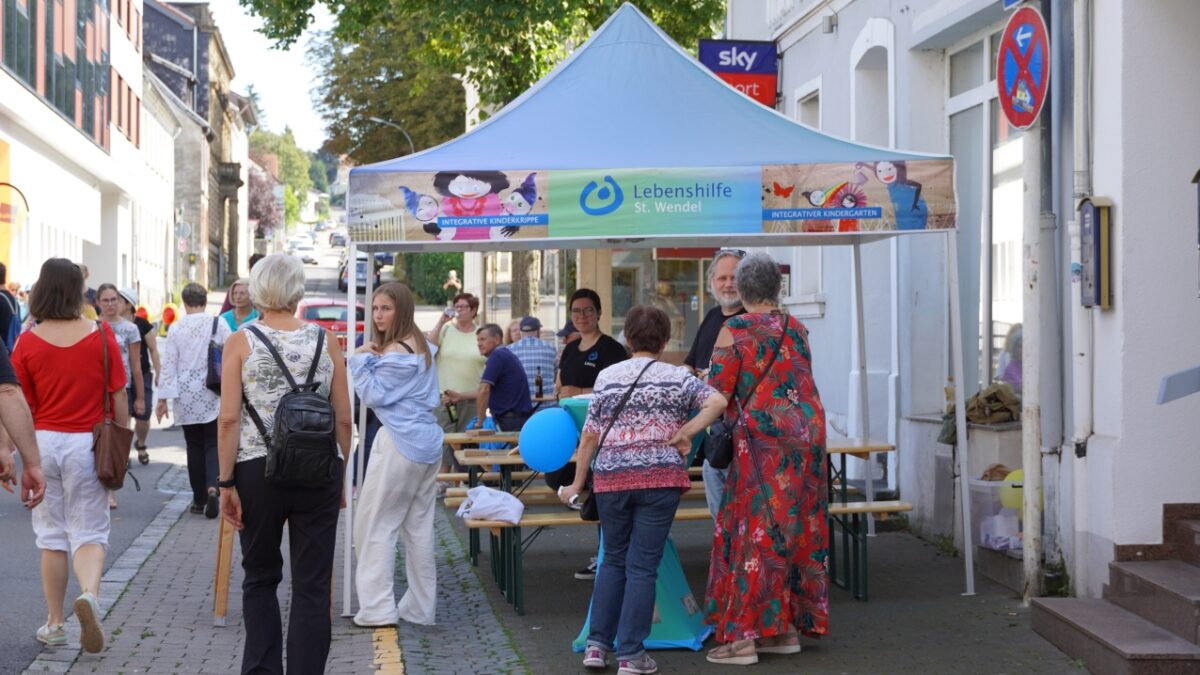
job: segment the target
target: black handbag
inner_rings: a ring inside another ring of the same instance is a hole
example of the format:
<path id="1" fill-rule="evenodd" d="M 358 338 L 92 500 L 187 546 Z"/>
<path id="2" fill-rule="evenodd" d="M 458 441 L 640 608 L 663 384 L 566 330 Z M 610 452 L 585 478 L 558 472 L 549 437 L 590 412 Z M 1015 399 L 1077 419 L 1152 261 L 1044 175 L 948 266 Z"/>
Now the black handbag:
<path id="1" fill-rule="evenodd" d="M 710 426 L 704 442 L 705 457 L 711 467 L 722 470 L 729 467 L 732 462 L 734 454 L 734 430 L 741 416 L 742 401 L 735 399 L 738 409 L 738 418 L 730 419 L 723 415 Z M 747 402 L 773 365 L 786 338 L 789 319 L 785 315 L 783 328 L 775 350 L 764 369 L 745 396 Z"/>
<path id="2" fill-rule="evenodd" d="M 219 396 L 221 392 L 221 375 L 223 346 L 216 343 L 215 338 L 220 317 L 214 317 L 209 342 L 207 346 L 207 367 L 205 381 L 205 387 Z"/>
<path id="3" fill-rule="evenodd" d="M 610 430 L 631 396 L 641 377 L 658 359 L 654 359 L 644 367 L 624 394 L 614 411 L 612 418 L 604 431 L 593 455 L 586 483 L 589 490 L 589 495 L 581 507 L 580 516 L 582 520 L 592 522 L 599 521 L 599 515 L 595 492 L 591 491 L 592 479 L 592 473 L 595 462 Z"/>

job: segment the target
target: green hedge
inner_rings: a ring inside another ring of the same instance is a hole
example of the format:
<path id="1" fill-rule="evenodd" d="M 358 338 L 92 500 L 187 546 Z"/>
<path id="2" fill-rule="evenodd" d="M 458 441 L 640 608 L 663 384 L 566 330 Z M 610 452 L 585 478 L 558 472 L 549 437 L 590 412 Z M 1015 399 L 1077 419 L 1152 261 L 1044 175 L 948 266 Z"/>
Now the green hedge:
<path id="1" fill-rule="evenodd" d="M 463 252 L 452 253 L 412 253 L 403 255 L 403 265 L 405 272 L 405 278 L 410 288 L 417 297 L 418 303 L 430 305 L 445 305 L 449 297 L 442 288 L 450 269 L 456 270 L 460 282 L 463 276 Z"/>

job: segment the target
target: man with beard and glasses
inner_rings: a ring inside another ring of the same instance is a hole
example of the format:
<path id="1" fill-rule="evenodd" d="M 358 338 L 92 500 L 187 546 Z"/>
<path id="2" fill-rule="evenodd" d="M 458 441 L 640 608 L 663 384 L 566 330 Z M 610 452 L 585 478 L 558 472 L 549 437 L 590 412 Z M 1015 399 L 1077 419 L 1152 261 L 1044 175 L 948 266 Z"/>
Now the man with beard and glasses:
<path id="1" fill-rule="evenodd" d="M 686 367 L 703 379 L 707 377 L 711 357 L 718 334 L 727 319 L 745 313 L 736 285 L 735 272 L 738 263 L 745 255 L 744 251 L 736 249 L 719 249 L 708 268 L 707 276 L 710 292 L 717 304 L 708 311 L 698 329 L 690 351 L 683 361 Z M 715 521 L 721 503 L 727 471 L 713 468 L 705 458 L 702 469 L 707 503 Z"/>

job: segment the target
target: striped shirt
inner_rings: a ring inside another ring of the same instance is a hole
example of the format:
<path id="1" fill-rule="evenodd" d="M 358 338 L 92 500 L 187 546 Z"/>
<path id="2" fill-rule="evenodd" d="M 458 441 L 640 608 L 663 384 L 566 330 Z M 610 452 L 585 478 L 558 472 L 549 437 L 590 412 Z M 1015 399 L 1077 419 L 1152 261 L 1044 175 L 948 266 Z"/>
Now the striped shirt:
<path id="1" fill-rule="evenodd" d="M 542 377 L 544 393 L 552 394 L 554 389 L 556 353 L 555 349 L 545 342 L 535 337 L 524 337 L 520 340 L 506 347 L 518 357 L 524 369 L 527 379 L 531 398 L 537 396 L 535 381 L 539 370 Z"/>

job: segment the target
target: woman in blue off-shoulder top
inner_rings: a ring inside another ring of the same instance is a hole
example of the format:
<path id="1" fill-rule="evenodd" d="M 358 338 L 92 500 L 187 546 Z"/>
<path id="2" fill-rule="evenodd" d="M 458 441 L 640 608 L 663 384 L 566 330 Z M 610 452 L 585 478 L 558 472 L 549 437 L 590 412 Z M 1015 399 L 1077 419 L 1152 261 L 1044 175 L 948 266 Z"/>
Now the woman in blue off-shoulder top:
<path id="1" fill-rule="evenodd" d="M 353 620 L 358 626 L 371 627 L 396 624 L 400 620 L 426 625 L 435 624 L 436 590 L 436 568 L 433 536 L 437 473 L 442 451 L 443 431 L 432 412 L 439 403 L 438 381 L 433 358 L 437 348 L 428 342 L 415 323 L 413 297 L 407 286 L 393 281 L 380 287 L 372 296 L 372 337 L 349 360 L 354 386 L 364 405 L 373 409 L 383 426 L 376 438 L 371 461 L 355 515 L 353 535 L 358 554 L 356 588 L 360 608 Z M 396 605 L 393 586 L 397 537 L 404 545 L 408 590 Z"/>

